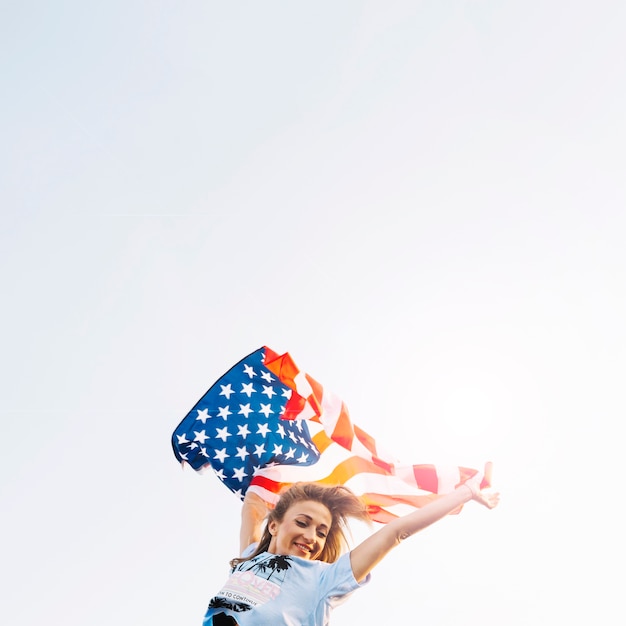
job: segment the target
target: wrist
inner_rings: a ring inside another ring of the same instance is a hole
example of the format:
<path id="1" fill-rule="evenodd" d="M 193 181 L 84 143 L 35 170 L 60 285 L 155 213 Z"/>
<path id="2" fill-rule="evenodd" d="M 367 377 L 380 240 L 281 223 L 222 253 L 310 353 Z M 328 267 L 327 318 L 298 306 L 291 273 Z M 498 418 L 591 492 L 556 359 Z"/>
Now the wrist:
<path id="1" fill-rule="evenodd" d="M 466 487 L 469 492 L 470 500 L 473 500 L 478 495 L 478 491 L 475 485 L 473 485 L 468 481 L 464 483 L 463 483 L 462 487 Z"/>

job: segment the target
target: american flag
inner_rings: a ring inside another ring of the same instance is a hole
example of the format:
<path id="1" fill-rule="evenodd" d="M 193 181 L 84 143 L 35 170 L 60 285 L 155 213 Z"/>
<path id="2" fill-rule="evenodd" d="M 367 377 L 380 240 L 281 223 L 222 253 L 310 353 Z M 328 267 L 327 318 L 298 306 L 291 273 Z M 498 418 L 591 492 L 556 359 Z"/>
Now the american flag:
<path id="1" fill-rule="evenodd" d="M 446 467 L 429 464 L 401 465 L 378 449 L 374 438 L 351 422 L 346 406 L 338 396 L 323 387 L 309 375 L 300 371 L 288 352 L 281 355 L 264 346 L 244 358 L 213 384 L 176 428 L 171 439 L 177 460 L 201 472 L 211 467 L 220 480 L 241 499 L 249 489 L 273 506 L 282 490 L 295 482 L 318 482 L 328 484 L 344 484 L 365 500 L 372 520 L 384 523 L 422 506 L 440 494 L 449 492 L 477 473 L 474 469 L 456 466 Z"/>

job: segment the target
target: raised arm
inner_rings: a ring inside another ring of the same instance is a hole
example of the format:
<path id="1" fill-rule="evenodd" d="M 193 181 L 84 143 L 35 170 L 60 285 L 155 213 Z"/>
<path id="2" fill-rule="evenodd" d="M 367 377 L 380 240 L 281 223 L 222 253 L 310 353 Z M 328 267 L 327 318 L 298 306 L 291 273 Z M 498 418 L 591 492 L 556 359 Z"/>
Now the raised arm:
<path id="1" fill-rule="evenodd" d="M 397 519 L 387 524 L 352 550 L 350 556 L 353 573 L 357 581 L 361 582 L 367 575 L 388 553 L 391 549 L 398 545 L 405 539 L 441 519 L 462 505 L 473 499 L 488 508 L 494 508 L 499 502 L 499 493 L 488 493 L 480 490 L 480 478 L 476 477 L 465 483 L 452 492 L 442 496 L 409 515 Z"/>
<path id="2" fill-rule="evenodd" d="M 240 556 L 249 545 L 260 540 L 262 532 L 262 526 L 269 510 L 264 502 L 259 496 L 249 491 L 245 495 L 241 513 L 240 542 Z"/>

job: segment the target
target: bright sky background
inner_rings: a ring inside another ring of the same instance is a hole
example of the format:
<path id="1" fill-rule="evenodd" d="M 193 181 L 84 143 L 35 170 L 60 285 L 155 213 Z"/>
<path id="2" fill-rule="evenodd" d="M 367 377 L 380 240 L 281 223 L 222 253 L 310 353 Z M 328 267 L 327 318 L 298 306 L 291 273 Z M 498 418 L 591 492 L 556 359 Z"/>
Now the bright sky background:
<path id="1" fill-rule="evenodd" d="M 180 470 L 170 449 L 170 433 L 211 383 L 239 359 L 264 344 L 292 354 L 300 366 L 345 399 L 355 421 L 407 462 L 450 462 L 477 467 L 492 459 L 503 503 L 492 513 L 473 504 L 402 545 L 375 571 L 371 585 L 334 613 L 333 626 L 394 622 L 430 626 L 535 626 L 582 623 L 623 625 L 624 500 L 621 486 L 626 348 L 626 91 L 624 80 L 626 5 L 622 1 L 389 1 L 248 2 L 111 0 L 107 3 L 8 1 L 1 6 L 0 33 L 1 354 L 2 380 L 1 411 L 0 622 L 9 626 L 200 626 L 208 600 L 220 588 L 237 548 L 239 505 L 215 477 Z"/>

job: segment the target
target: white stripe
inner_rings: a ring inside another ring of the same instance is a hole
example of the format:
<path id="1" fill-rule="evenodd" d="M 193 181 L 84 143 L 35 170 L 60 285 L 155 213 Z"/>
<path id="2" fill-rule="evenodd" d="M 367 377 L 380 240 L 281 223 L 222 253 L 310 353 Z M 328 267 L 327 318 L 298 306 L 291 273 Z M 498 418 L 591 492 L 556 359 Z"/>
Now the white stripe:
<path id="1" fill-rule="evenodd" d="M 399 466 L 394 468 L 395 475 L 397 476 L 406 483 L 415 486 L 417 489 L 417 484 L 413 470 L 413 466 Z"/>
<path id="2" fill-rule="evenodd" d="M 309 397 L 313 392 L 310 384 L 306 378 L 305 372 L 299 372 L 293 379 L 295 384 L 297 393 L 305 399 Z"/>
<path id="3" fill-rule="evenodd" d="M 248 491 L 256 494 L 260 497 L 265 501 L 270 503 L 275 506 L 279 499 L 279 495 L 273 492 L 268 490 L 261 486 L 257 485 L 251 485 L 248 489 Z"/>
<path id="4" fill-rule="evenodd" d="M 317 413 L 312 408 L 308 401 L 306 401 L 301 411 L 297 414 L 296 419 L 303 419 L 310 420 L 313 418 L 317 417 Z"/>
<path id="5" fill-rule="evenodd" d="M 321 402 L 322 410 L 321 422 L 329 436 L 334 432 L 339 418 L 341 414 L 341 410 L 343 405 L 341 398 L 335 394 L 324 389 Z"/>
<path id="6" fill-rule="evenodd" d="M 416 496 L 431 495 L 431 493 L 420 489 L 415 486 L 411 486 L 394 476 L 385 476 L 368 472 L 364 472 L 356 475 L 344 483 L 348 486 L 356 493 L 362 494 L 368 492 L 389 495 Z"/>
<path id="7" fill-rule="evenodd" d="M 452 492 L 460 481 L 461 480 L 459 468 L 454 466 L 435 466 L 438 480 L 438 487 L 437 492 L 441 494 Z"/>

